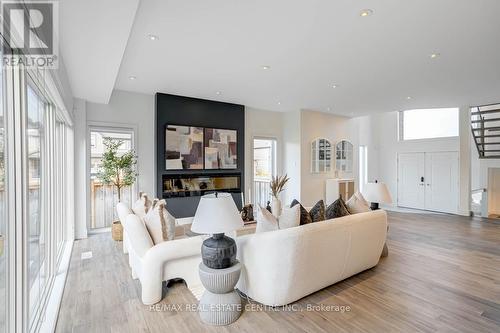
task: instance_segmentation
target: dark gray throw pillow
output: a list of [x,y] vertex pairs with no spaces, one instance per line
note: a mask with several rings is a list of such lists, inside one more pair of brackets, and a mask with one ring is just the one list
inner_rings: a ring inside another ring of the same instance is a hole
[[326,220],[340,217],[348,215],[350,215],[345,203],[342,198],[339,198],[331,204],[330,204],[326,210]]
[[309,212],[310,217],[311,215],[312,222],[324,221],[326,219],[325,216],[325,205],[323,200],[321,200],[317,202]]
[[291,204],[290,207],[292,207],[298,204],[299,206],[300,204],[300,225],[308,224],[313,222],[311,217],[308,211],[295,199],[294,199]]

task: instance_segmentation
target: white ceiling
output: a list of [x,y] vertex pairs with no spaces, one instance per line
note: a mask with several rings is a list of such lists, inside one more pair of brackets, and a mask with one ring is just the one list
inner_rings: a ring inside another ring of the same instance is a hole
[[[430,107],[486,104],[500,101],[500,19],[500,0],[365,0],[253,1],[231,0],[144,0],[140,2],[123,57],[120,51],[124,42],[135,1],[123,0],[87,1],[77,6],[84,12],[89,3],[109,6],[114,19],[100,20],[79,18],[79,13],[69,13],[62,25],[69,25],[68,37],[62,39],[63,53],[75,94],[86,99],[107,102],[112,88],[150,94],[162,92],[238,103],[257,108],[281,111],[308,109],[347,115],[358,115],[373,112]],[[373,15],[360,18],[360,11],[366,8],[373,9]],[[148,33],[159,36],[159,40],[152,41],[147,38]],[[122,64],[114,82],[116,62]],[[76,49],[83,46],[87,51],[84,57]],[[81,31],[82,20],[91,31]],[[440,53],[439,57],[431,59],[431,53]],[[103,66],[102,58],[113,65]],[[270,70],[262,70],[263,65],[271,66]],[[98,35],[97,41],[87,34]],[[137,80],[130,80],[128,76],[136,76]]]
[[111,95],[124,53],[134,20],[139,0],[61,0],[60,5],[60,48],[72,90],[74,96],[95,102],[107,103]]

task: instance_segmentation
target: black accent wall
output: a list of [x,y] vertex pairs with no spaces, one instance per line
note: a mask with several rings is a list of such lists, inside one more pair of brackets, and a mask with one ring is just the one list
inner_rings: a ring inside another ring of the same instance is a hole
[[[241,194],[244,188],[244,161],[245,119],[244,106],[240,105],[160,93],[156,93],[155,98],[156,120],[157,178],[157,196],[162,198],[162,175],[180,175],[199,174],[208,175],[229,174],[240,175],[241,192],[232,194],[237,206],[241,209]],[[227,170],[165,170],[165,128],[167,124],[171,125],[194,126],[209,128],[216,128],[237,130],[237,169]],[[194,216],[200,197],[195,195],[195,197],[166,198],[169,212],[177,218],[189,217]]]

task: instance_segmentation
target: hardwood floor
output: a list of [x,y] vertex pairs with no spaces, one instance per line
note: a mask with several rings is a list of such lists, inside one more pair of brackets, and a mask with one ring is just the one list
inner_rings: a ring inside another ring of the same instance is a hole
[[[58,320],[56,332],[289,332],[500,332],[500,223],[489,220],[474,219],[449,215],[398,213],[389,213],[388,257],[381,260],[378,266],[299,300],[291,309],[265,309],[261,311],[245,311],[236,323],[225,327],[209,327],[200,321],[196,312],[185,311],[185,305],[196,304],[196,300],[182,282],[172,283],[165,288],[166,296],[154,309],[140,303],[140,284],[131,278],[126,256],[121,252],[121,244],[112,241],[109,234],[101,234],[75,242],[70,269]],[[333,311],[326,306],[350,306],[350,311]],[[81,253],[92,250],[92,259],[81,260]],[[181,312],[168,307],[181,303]]]

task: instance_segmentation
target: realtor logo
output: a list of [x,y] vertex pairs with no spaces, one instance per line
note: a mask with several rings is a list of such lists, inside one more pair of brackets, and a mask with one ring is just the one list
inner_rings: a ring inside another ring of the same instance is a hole
[[9,45],[4,45],[3,56],[3,63],[7,66],[12,66],[23,65],[26,67],[34,67],[57,68],[58,36],[58,1],[12,1],[1,1],[1,13],[3,21],[2,34]]

